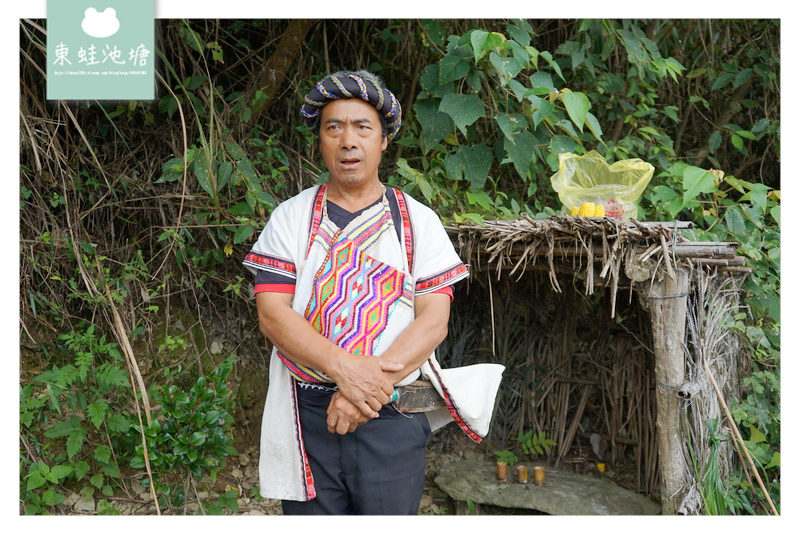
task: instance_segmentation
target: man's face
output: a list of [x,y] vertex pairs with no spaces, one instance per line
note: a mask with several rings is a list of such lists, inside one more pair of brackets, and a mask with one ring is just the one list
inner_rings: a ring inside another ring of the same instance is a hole
[[382,134],[380,119],[376,109],[371,105],[359,99],[342,99],[330,102],[322,108],[320,123],[320,142],[322,156],[330,173],[330,182],[351,187],[366,186],[378,180],[378,169],[383,151],[387,148],[388,140]]

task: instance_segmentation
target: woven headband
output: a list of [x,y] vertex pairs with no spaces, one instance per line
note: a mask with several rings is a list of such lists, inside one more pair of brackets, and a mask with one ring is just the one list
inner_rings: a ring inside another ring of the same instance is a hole
[[387,136],[390,141],[397,133],[401,126],[401,107],[392,92],[380,86],[369,78],[365,79],[355,74],[337,76],[329,75],[318,82],[315,87],[306,96],[300,111],[309,127],[313,128],[323,107],[332,100],[343,98],[358,98],[374,106],[380,115],[385,116],[387,123]]

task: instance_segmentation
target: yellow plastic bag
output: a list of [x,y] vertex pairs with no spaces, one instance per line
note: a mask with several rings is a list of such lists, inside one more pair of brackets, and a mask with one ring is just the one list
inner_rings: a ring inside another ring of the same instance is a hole
[[591,151],[582,156],[571,153],[563,153],[559,155],[559,170],[551,176],[551,183],[568,214],[584,204],[591,203],[603,207],[606,216],[624,220],[636,217],[638,200],[653,176],[654,168],[651,164],[638,159],[631,159],[615,162],[610,166],[597,151]]

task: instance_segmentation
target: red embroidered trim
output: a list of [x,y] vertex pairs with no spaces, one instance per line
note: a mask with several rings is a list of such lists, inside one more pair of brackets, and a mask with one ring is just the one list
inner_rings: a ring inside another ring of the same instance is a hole
[[316,491],[313,477],[307,455],[305,451],[300,420],[299,419],[299,409],[297,403],[297,393],[296,391],[297,383],[293,378],[291,388],[295,430],[297,441],[303,464],[303,479],[306,501],[316,498]]
[[430,277],[418,280],[415,286],[415,291],[422,291],[442,284],[462,274],[468,270],[467,266],[463,263]]
[[246,255],[245,260],[246,261],[269,267],[275,268],[296,275],[296,267],[292,262],[279,258],[262,254],[261,254],[252,251]]
[[431,364],[430,367],[438,381],[442,390],[444,400],[449,411],[454,420],[457,424],[471,439],[477,443],[480,443],[484,437],[476,432],[470,427],[459,413],[439,375],[438,371]]
[[325,195],[327,184],[322,184],[317,191],[314,201],[309,227],[309,235],[306,256],[307,259],[312,245],[322,219]]
[[282,293],[291,294],[295,293],[295,284],[265,284],[256,284],[254,290],[254,294],[265,292]]
[[413,277],[414,265],[414,234],[409,212],[406,204],[405,195],[402,191],[395,189],[395,198],[401,215],[405,245],[408,263],[409,272]]

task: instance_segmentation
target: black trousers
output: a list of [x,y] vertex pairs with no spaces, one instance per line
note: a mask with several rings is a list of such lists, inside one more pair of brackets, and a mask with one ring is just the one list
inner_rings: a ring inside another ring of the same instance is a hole
[[424,486],[425,448],[431,437],[431,429],[424,413],[408,414],[399,413],[391,404],[380,409],[379,417],[369,421],[350,433],[343,435],[327,432],[327,411],[333,391],[298,388],[298,402],[304,442],[316,489],[316,498],[305,502],[282,500],[282,506],[284,515],[416,515]]

